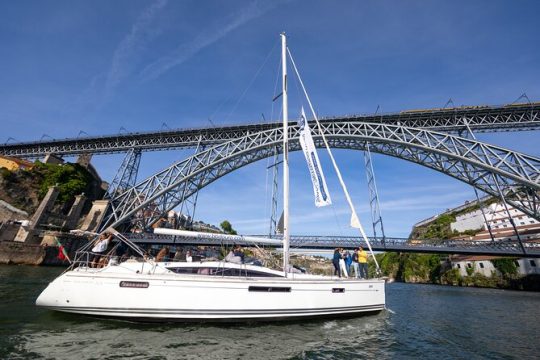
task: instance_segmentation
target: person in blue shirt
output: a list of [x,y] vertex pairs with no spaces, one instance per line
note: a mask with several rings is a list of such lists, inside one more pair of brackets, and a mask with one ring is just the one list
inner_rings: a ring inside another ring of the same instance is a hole
[[345,262],[348,275],[349,274],[351,273],[352,258],[352,257],[349,251],[346,252]]

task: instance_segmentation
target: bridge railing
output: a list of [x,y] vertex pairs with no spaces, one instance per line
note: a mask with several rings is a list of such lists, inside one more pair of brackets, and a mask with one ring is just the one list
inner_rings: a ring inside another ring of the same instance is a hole
[[[526,253],[523,253],[518,241],[514,240],[484,241],[462,240],[428,239],[413,239],[393,237],[381,238],[374,238],[369,238],[372,248],[376,251],[409,252],[424,253],[493,255],[502,256],[540,257],[540,240],[536,239],[523,242]],[[350,249],[356,248],[359,246],[368,247],[362,238],[353,236],[324,236],[292,235],[290,242],[291,248],[306,249],[333,249],[339,247]],[[210,246],[233,245],[233,241],[222,241],[211,238],[188,238],[177,236],[150,234],[131,234],[124,234],[132,241],[136,243],[177,245],[205,245]],[[273,236],[274,239],[281,239],[281,236]],[[268,234],[261,237],[268,237]]]

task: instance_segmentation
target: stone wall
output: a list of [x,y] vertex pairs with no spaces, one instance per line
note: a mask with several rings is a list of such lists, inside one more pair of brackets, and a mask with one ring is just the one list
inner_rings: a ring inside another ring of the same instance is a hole
[[21,242],[9,241],[0,241],[0,264],[14,264],[37,265],[69,266],[69,261],[58,259],[59,249],[57,239],[67,252],[69,258],[73,259],[78,249],[88,243],[88,239],[68,234],[54,233],[44,233],[42,244],[30,244]]
[[29,218],[28,213],[15,207],[8,203],[0,199],[0,222],[6,222],[16,220],[26,220]]
[[456,217],[456,221],[450,224],[451,231],[457,231],[461,233],[468,230],[475,230],[484,229],[485,225],[484,219],[481,210],[476,210]]
[[45,234],[41,244],[46,248],[46,254],[41,265],[52,265],[65,266],[69,264],[69,262],[58,258],[59,250],[57,239],[62,244],[70,259],[74,259],[75,256],[78,249],[88,243],[88,239],[87,238],[64,233],[57,233],[51,232]]
[[46,255],[45,248],[37,244],[27,244],[19,242],[7,241],[2,241],[0,244],[0,264],[14,264],[37,265],[41,265]]
[[20,224],[12,222],[8,222],[10,223],[5,223],[1,225],[0,226],[0,241],[13,241],[17,234],[21,226]]

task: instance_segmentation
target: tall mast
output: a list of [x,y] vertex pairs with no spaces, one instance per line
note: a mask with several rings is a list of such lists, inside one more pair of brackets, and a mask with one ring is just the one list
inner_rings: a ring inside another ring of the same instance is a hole
[[283,208],[284,217],[283,226],[283,269],[285,277],[288,277],[289,254],[289,242],[290,238],[289,225],[289,175],[288,152],[288,108],[287,85],[287,50],[286,37],[285,33],[281,33],[282,47],[282,90],[283,112],[283,197],[284,195]]

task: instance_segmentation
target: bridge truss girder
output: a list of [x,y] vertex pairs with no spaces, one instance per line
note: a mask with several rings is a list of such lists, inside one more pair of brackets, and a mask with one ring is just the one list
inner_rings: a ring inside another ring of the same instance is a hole
[[141,149],[131,149],[126,155],[121,165],[114,178],[111,182],[107,191],[105,195],[105,199],[109,199],[114,198],[117,193],[121,193],[134,186],[136,183],[137,176],[141,158]]
[[[491,195],[498,196],[492,176],[497,177],[507,197],[508,203],[532,217],[540,219],[539,197],[540,185],[540,159],[510,150],[445,133],[440,133],[427,130],[380,124],[341,122],[322,122],[322,129],[333,148],[365,150],[366,140],[370,143],[371,151],[396,157],[416,163],[446,174],[471,185]],[[161,215],[174,208],[184,199],[226,174],[239,168],[274,154],[274,147],[281,153],[282,129],[276,128],[265,131],[250,134],[242,138],[223,143],[178,162],[150,177],[113,199],[102,227],[118,225],[136,221],[148,226],[155,222]],[[294,126],[289,129],[290,151],[299,151],[298,128]],[[312,131],[316,146],[322,147],[322,140],[317,128]]]
[[[87,137],[23,143],[5,144],[0,144],[0,154],[8,156],[27,157],[36,157],[51,154],[55,154],[60,156],[75,155],[83,153],[101,154],[125,152],[133,148],[145,151],[156,150],[166,150],[182,148],[194,148],[199,145],[210,146],[247,136],[253,133],[280,128],[282,123],[252,124],[202,129],[184,129],[139,133],[132,133],[93,137]],[[461,108],[408,111],[403,111],[399,113],[375,115],[349,115],[322,119],[322,123],[349,123],[354,124],[365,123],[391,125],[428,129],[438,131],[459,133],[467,130],[465,121],[472,130],[476,132],[510,131],[540,129],[540,102],[531,104],[515,104],[503,106],[477,106]]]

